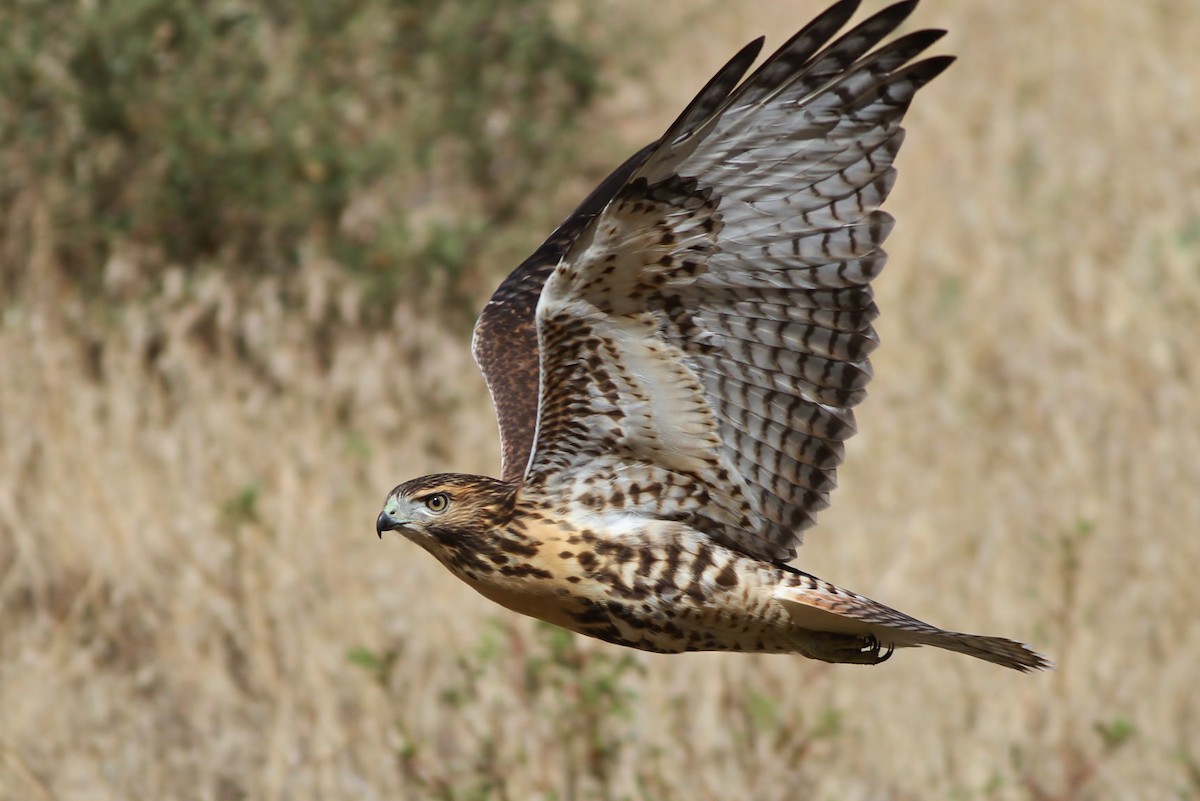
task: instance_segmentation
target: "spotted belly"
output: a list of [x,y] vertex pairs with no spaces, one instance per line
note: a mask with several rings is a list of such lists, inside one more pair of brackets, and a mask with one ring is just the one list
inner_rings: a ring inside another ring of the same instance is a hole
[[648,532],[642,536],[605,537],[590,531],[554,529],[534,538],[529,531],[521,532],[526,549],[517,554],[503,548],[466,570],[447,564],[459,577],[487,598],[509,609],[606,642],[661,653],[706,651],[795,652],[796,642],[787,613],[772,596],[783,575],[783,570],[718,545],[697,532]]

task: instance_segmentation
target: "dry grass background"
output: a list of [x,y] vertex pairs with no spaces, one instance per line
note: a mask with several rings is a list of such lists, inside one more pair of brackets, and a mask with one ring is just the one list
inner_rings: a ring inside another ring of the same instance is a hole
[[[1200,6],[1190,3],[1075,0],[998,3],[924,0],[915,23],[950,28],[943,50],[962,59],[917,98],[890,208],[899,220],[879,289],[884,346],[834,503],[800,555],[804,568],[945,626],[1028,639],[1058,660],[1058,672],[1028,677],[938,651],[905,652],[881,668],[829,667],[795,658],[724,655],[652,656],[562,637],[487,604],[398,537],[377,542],[371,524],[384,493],[400,480],[430,470],[495,471],[497,434],[463,334],[450,334],[403,306],[383,330],[334,332],[317,355],[307,329],[331,307],[352,320],[358,300],[326,263],[304,266],[304,302],[287,304],[269,283],[247,303],[217,279],[193,283],[168,275],[161,294],[98,325],[47,264],[52,227],[43,219],[30,261],[40,279],[4,313],[0,347],[0,799],[513,799],[1155,799],[1200,797],[1200,625],[1200,365],[1200,53]],[[622,11],[674,32],[650,84],[623,88],[594,139],[617,156],[655,135],[734,46],[763,31],[775,45],[823,5],[814,1],[698,10],[678,1]]]

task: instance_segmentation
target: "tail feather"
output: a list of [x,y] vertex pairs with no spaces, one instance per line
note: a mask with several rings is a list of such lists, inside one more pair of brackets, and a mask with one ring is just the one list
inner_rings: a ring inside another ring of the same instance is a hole
[[1055,666],[1050,660],[1023,644],[1004,638],[947,631],[919,620],[866,597],[857,594],[805,573],[789,569],[773,596],[784,605],[796,627],[809,631],[875,636],[882,645],[894,647],[932,646],[964,654],[1023,672],[1051,669]]
[[[964,654],[1023,672],[1054,669],[1054,663],[1043,655],[1016,641],[998,637],[938,630],[935,634],[911,634],[910,638],[915,644],[933,646]],[[878,631],[875,635],[886,643],[887,631]]]

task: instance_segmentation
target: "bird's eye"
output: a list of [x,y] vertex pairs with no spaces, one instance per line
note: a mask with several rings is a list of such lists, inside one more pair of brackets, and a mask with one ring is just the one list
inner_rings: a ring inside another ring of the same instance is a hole
[[449,498],[447,494],[443,493],[435,493],[425,498],[424,502],[428,509],[435,513],[440,513],[445,511],[449,505]]

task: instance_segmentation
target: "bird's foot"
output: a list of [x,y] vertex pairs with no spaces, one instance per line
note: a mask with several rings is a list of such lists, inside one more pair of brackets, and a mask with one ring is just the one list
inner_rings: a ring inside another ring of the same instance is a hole
[[893,645],[889,644],[885,646],[873,635],[859,635],[827,632],[807,631],[800,651],[809,658],[832,663],[875,665],[883,662],[890,658],[894,649]]

